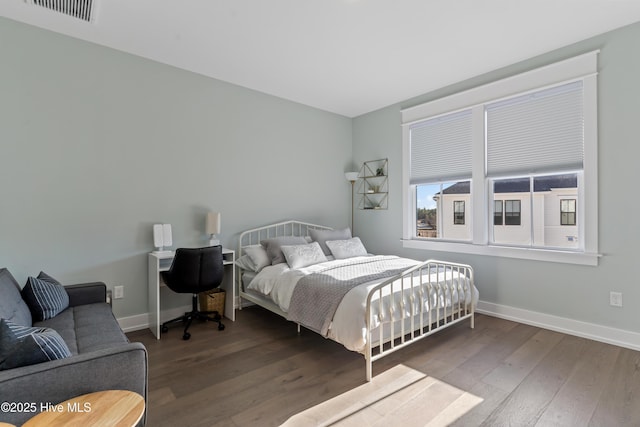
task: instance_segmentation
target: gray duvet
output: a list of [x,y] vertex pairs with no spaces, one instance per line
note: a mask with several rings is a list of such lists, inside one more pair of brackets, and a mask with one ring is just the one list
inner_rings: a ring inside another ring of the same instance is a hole
[[335,312],[343,298],[352,288],[362,284],[391,277],[415,265],[415,261],[394,256],[372,256],[365,259],[360,258],[352,263],[346,265],[330,266],[325,269],[306,276],[299,280],[293,292],[289,306],[288,319],[321,334],[326,337]]

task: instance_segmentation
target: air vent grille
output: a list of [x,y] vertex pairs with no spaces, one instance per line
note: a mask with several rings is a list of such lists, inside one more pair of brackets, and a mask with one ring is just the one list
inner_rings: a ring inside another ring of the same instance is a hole
[[89,22],[91,22],[93,17],[93,12],[94,0],[25,0],[26,3],[36,5],[79,19]]

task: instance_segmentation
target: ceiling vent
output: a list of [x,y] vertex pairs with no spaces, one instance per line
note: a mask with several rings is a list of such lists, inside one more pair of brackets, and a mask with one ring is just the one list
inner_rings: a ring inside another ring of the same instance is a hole
[[43,7],[87,22],[91,22],[93,17],[94,0],[25,0],[26,4],[31,4]]

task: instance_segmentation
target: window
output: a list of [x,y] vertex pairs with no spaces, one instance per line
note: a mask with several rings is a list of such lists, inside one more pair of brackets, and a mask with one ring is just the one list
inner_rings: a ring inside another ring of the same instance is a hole
[[501,200],[495,200],[494,203],[494,225],[503,225],[503,201]]
[[577,248],[577,228],[570,230],[565,227],[560,227],[570,216],[558,218],[558,209],[563,210],[570,208],[572,202],[575,209],[577,199],[565,199],[568,195],[578,197],[578,173],[569,173],[493,180],[492,189],[495,203],[504,204],[504,223],[498,223],[494,220],[490,243],[543,248],[560,248],[573,249]]
[[416,225],[414,237],[431,239],[452,240],[471,240],[471,225],[465,220],[463,207],[461,219],[453,201],[471,202],[470,181],[472,166],[471,148],[472,144],[472,113],[470,109],[419,122],[411,130],[412,138],[415,143],[412,149],[410,181],[415,195],[412,203],[415,203],[417,215],[413,223]]
[[453,223],[456,225],[464,225],[465,223],[465,202],[463,201],[455,201],[453,202],[454,206],[454,216]]
[[[404,247],[526,258],[596,265],[597,256],[597,51],[403,110],[403,202],[405,207],[403,241]],[[592,213],[590,218],[577,218],[577,210]],[[514,250],[513,246],[538,249],[534,252]]]
[[466,223],[465,212],[466,203],[471,200],[470,187],[470,181],[449,181],[449,182],[421,185],[416,186],[416,202],[417,207],[415,236],[420,238],[454,240],[471,240],[470,229]]
[[560,206],[561,220],[560,224],[564,226],[576,226],[576,199],[561,199],[560,202]]
[[505,225],[521,225],[521,200],[505,200]]

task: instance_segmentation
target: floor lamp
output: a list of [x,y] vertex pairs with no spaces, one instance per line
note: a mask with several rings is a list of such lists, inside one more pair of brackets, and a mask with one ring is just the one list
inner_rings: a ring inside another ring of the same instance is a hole
[[354,233],[354,184],[358,177],[358,172],[346,172],[345,175],[346,179],[351,182],[351,228],[352,236]]

